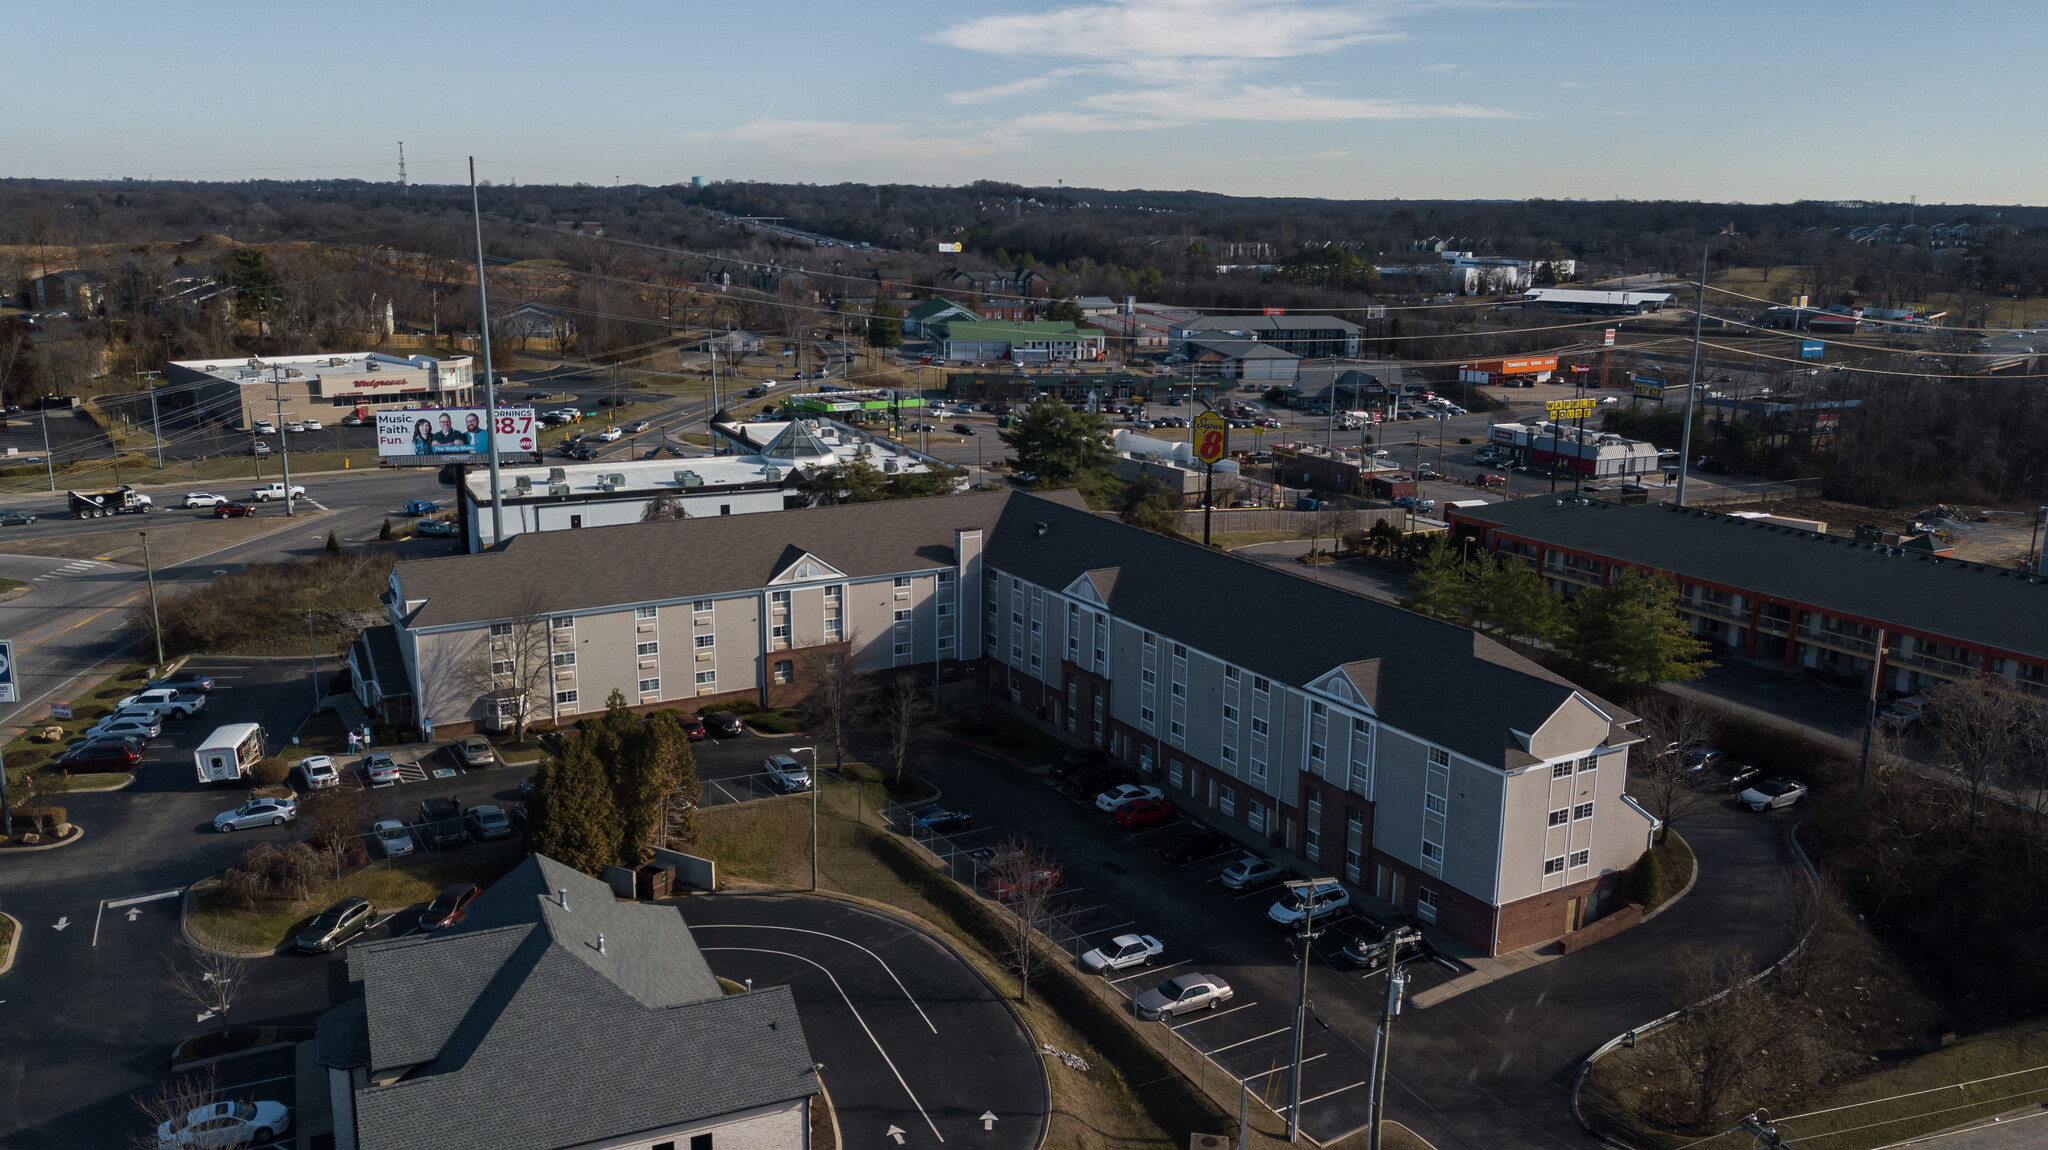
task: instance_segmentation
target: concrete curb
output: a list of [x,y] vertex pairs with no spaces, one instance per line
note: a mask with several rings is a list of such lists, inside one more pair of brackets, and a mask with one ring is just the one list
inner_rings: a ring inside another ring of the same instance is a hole
[[83,827],[73,823],[75,834],[58,842],[28,846],[11,846],[0,848],[0,858],[17,853],[33,853],[54,850],[69,846],[85,838],[85,831]]
[[0,975],[4,975],[12,968],[24,929],[20,921],[9,914],[0,913],[0,918],[6,919],[13,924],[13,931],[4,955],[0,955]]
[[846,1150],[846,1144],[837,1117],[836,1106],[832,1100],[821,1074],[819,1078],[821,1096],[824,1102],[828,1119],[831,1125],[834,1141],[835,1150]]
[[240,959],[258,959],[278,956],[283,945],[266,950],[233,950],[216,947],[197,938],[189,929],[189,909],[193,894],[202,887],[219,883],[218,878],[206,878],[188,886],[180,900],[180,936],[188,945],[211,954]]
[[106,786],[90,787],[71,787],[65,792],[69,794],[103,793],[123,790],[133,785],[136,779],[132,772],[124,782]]
[[1687,883],[1681,890],[1666,900],[1653,910],[1643,916],[1641,923],[1647,923],[1681,900],[1695,887],[1701,869],[1697,857],[1692,851],[1691,845],[1673,828],[1665,833],[1679,838],[1681,842],[1686,842],[1688,854],[1692,861],[1691,874]]

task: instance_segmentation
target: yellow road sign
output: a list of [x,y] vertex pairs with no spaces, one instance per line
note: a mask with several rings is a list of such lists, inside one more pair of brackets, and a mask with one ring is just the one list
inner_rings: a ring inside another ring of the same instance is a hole
[[1212,410],[1196,416],[1192,424],[1194,454],[1198,460],[1206,464],[1212,464],[1223,458],[1228,452],[1228,425],[1224,417]]

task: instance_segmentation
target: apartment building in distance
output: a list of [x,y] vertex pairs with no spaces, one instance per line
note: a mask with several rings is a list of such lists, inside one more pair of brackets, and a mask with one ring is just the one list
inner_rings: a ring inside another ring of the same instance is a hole
[[1905,695],[1944,681],[1996,677],[2023,691],[2048,694],[2048,576],[1961,561],[1920,549],[1831,535],[1783,523],[1666,504],[1624,506],[1591,499],[1531,498],[1451,510],[1451,529],[1480,538],[1489,549],[1530,561],[1561,594],[1605,583],[1627,568],[1667,573],[1679,583],[1678,611],[1695,633],[1726,653],[1865,688],[1877,661],[1880,691]]
[[861,671],[906,672],[958,691],[975,684],[1103,749],[1204,817],[1229,823],[1494,955],[1556,938],[1621,907],[1620,876],[1647,846],[1656,821],[1626,795],[1630,715],[1471,631],[1088,512],[1071,493],[996,492],[518,536],[493,554],[398,563],[387,591],[390,651],[440,733],[485,721],[492,695],[473,670],[519,657],[509,643],[522,618],[546,620],[551,696],[532,703],[562,720],[601,709],[614,688],[634,705],[707,706],[739,693],[773,705],[800,698],[818,658],[847,658]]

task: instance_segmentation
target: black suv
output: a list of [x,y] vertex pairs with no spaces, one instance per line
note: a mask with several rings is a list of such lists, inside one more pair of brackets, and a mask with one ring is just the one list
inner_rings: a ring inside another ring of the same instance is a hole
[[1050,768],[1048,776],[1058,781],[1065,781],[1078,772],[1108,763],[1108,756],[1102,749],[1092,746],[1084,746],[1071,750]]
[[463,822],[463,813],[459,801],[453,798],[429,798],[421,801],[416,822],[422,838],[431,849],[441,850],[465,845],[470,839]]

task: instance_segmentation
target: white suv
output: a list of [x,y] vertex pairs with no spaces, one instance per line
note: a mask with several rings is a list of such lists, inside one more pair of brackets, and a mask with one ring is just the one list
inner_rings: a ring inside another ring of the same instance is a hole
[[1317,879],[1313,885],[1292,890],[1269,908],[1267,919],[1274,925],[1291,929],[1299,927],[1304,917],[1312,910],[1314,918],[1322,919],[1349,905],[1351,895],[1335,878]]
[[764,770],[771,785],[785,793],[794,793],[809,790],[812,782],[809,771],[789,754],[775,754],[764,760]]

